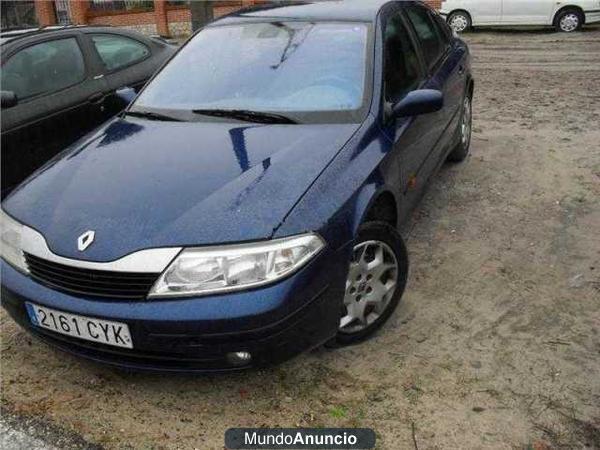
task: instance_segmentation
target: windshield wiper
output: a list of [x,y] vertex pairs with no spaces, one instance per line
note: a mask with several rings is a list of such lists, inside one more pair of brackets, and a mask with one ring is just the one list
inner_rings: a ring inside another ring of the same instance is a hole
[[223,117],[236,119],[249,122],[269,124],[297,124],[297,121],[283,115],[256,111],[246,110],[213,109],[195,109],[192,113],[203,115],[217,117]]
[[124,116],[130,116],[144,118],[151,120],[162,121],[171,121],[179,122],[184,121],[175,117],[160,113],[153,112],[147,111],[133,111],[129,110],[124,112]]

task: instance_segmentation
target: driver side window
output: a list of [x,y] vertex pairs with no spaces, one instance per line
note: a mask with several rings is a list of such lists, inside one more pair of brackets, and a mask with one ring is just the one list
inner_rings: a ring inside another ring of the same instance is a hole
[[389,102],[394,103],[400,100],[408,93],[418,87],[422,79],[421,73],[421,69],[418,56],[408,31],[399,12],[389,18],[385,25],[384,34],[384,73],[385,99]]

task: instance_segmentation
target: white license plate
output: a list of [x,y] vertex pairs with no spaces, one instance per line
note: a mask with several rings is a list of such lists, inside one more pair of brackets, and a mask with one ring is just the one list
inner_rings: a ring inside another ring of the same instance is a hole
[[31,321],[34,325],[62,334],[86,340],[119,347],[133,348],[133,345],[129,329],[127,324],[88,317],[64,312],[41,306],[30,303],[26,303],[26,307]]

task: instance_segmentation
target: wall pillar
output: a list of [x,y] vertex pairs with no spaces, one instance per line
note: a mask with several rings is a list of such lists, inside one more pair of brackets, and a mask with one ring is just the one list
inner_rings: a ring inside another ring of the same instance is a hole
[[154,0],[154,7],[156,24],[157,32],[160,36],[168,37],[170,36],[167,13],[166,4],[166,0]]
[[57,23],[56,13],[55,13],[53,1],[49,0],[35,0],[35,3],[34,3],[36,15],[39,25],[42,27],[53,25]]
[[69,3],[71,15],[71,20],[74,25],[83,25],[87,24],[87,14],[89,7],[89,2],[86,0],[69,0]]

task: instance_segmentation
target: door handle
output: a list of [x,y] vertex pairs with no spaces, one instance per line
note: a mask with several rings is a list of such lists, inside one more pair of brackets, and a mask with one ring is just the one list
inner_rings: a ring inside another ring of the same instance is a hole
[[93,104],[97,104],[101,103],[104,99],[105,97],[104,93],[100,92],[92,95],[88,98],[88,102]]

